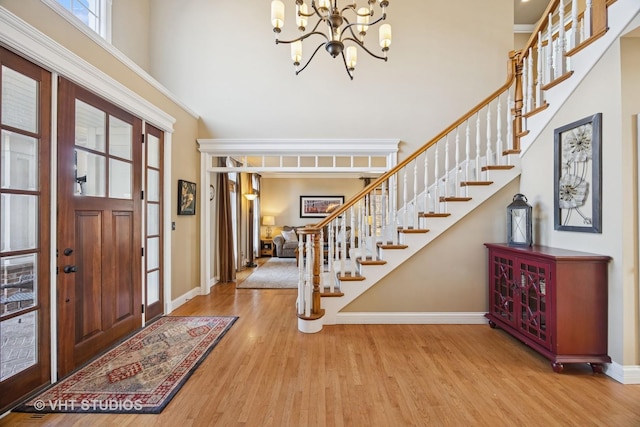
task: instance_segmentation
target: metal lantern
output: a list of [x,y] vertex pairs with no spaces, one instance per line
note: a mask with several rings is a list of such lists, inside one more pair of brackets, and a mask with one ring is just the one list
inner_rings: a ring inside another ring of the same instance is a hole
[[507,206],[507,234],[509,246],[520,246],[527,247],[532,245],[532,206],[527,203],[527,198],[522,194],[516,194],[513,199],[512,203]]

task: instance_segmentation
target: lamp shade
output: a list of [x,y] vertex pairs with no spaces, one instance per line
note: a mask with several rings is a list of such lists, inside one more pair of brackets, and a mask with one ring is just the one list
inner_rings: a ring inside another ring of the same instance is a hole
[[244,194],[245,198],[248,200],[252,201],[256,199],[257,198],[257,194],[253,193],[246,193],[248,194]]
[[532,206],[527,203],[527,198],[522,194],[516,194],[513,198],[513,202],[507,206],[507,237],[509,246],[520,246],[527,247],[532,245]]
[[266,226],[271,226],[275,225],[275,220],[274,216],[272,216],[265,215],[262,220],[262,224]]

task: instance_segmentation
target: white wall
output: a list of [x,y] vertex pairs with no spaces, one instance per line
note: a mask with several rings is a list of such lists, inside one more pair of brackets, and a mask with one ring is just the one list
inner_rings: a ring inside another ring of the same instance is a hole
[[[321,49],[304,73],[295,76],[287,45],[275,45],[270,19],[270,1],[250,2],[215,0],[154,0],[151,15],[151,73],[202,116],[200,137],[231,138],[398,138],[402,140],[400,160],[434,136],[501,85],[506,79],[508,52],[513,48],[513,2],[509,0],[487,0],[480,2],[464,0],[410,0],[390,2],[387,19],[392,26],[394,38],[387,63],[368,58],[361,51],[355,79],[350,81],[342,65]],[[287,19],[282,38],[296,34],[293,18],[293,1],[286,1]]]
[[145,71],[149,72],[150,59],[149,52],[149,15],[150,7],[149,0],[112,0],[112,44]]

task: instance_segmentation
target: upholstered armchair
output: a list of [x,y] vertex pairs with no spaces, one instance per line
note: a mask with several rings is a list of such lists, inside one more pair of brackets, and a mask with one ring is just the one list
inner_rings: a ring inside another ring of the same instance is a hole
[[297,236],[295,232],[295,228],[291,226],[285,226],[282,228],[283,232],[273,237],[273,242],[275,246],[276,256],[280,258],[295,258],[296,254],[295,252],[298,246],[298,241]]

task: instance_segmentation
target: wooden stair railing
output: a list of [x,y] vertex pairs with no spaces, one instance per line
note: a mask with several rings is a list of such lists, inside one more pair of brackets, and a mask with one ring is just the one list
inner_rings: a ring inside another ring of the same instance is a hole
[[[359,265],[383,264],[378,255],[380,247],[398,249],[407,248],[399,241],[401,233],[428,233],[425,221],[449,216],[447,204],[470,200],[469,187],[491,185],[490,175],[496,171],[513,168],[509,156],[520,154],[520,139],[527,134],[525,119],[545,108],[544,91],[571,76],[569,56],[606,32],[607,7],[616,0],[587,0],[586,10],[578,11],[579,0],[551,0],[525,48],[510,53],[506,83],[396,166],[376,179],[317,224],[300,231],[299,252],[306,254],[299,263],[299,287],[297,306],[298,318],[305,320],[316,320],[322,317],[321,297],[342,295],[336,288],[336,281],[364,280],[359,274]],[[328,284],[321,282],[324,274],[329,277]],[[323,264],[327,252],[327,266]]]

